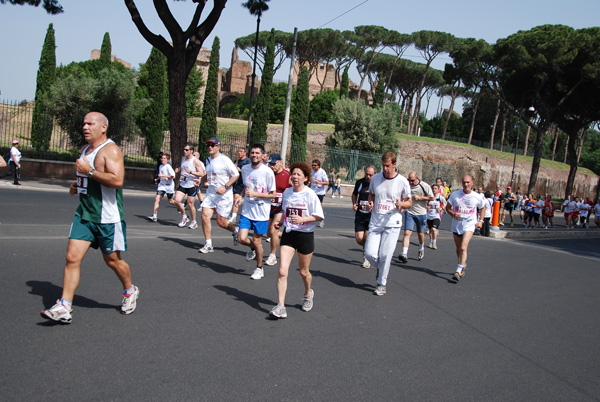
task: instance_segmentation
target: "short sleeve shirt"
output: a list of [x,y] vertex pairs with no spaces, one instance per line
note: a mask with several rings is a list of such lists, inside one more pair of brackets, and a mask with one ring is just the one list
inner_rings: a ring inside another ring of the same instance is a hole
[[283,194],[283,207],[284,225],[286,232],[295,231],[309,233],[314,231],[318,222],[305,222],[297,224],[293,223],[290,217],[293,215],[299,215],[303,217],[310,216],[316,216],[324,218],[323,210],[319,199],[312,189],[304,186],[304,189],[295,193],[293,188],[286,189]]
[[157,191],[163,191],[169,194],[174,193],[174,181],[172,177],[176,176],[172,167],[168,164],[164,165],[161,165],[158,170],[158,175],[167,175],[171,177],[159,177],[159,182],[157,186]]
[[311,186],[310,188],[318,195],[324,195],[326,191],[326,189],[325,185],[315,183],[318,181],[323,182],[328,181],[328,178],[326,173],[324,169],[320,168],[316,171],[312,171],[312,181]]
[[[275,177],[272,169],[260,163],[258,168],[254,169],[251,164],[242,166],[242,177],[245,189],[261,193],[267,193],[275,191]],[[271,208],[270,199],[255,197],[249,197],[245,194],[241,214],[247,218],[254,221],[268,221]]]
[[[240,176],[235,165],[230,158],[223,154],[221,154],[216,158],[208,157],[206,169],[207,177],[207,181],[208,185],[207,194],[216,194],[216,190],[224,185],[233,177]],[[232,191],[231,187],[226,191]]]
[[369,191],[374,195],[374,200],[369,228],[369,230],[377,228],[389,228],[402,226],[402,213],[396,208],[395,203],[396,199],[404,200],[411,197],[411,193],[410,186],[406,178],[398,173],[394,178],[388,179],[381,173],[377,173],[372,177]]
[[[430,186],[426,182],[421,181],[416,185],[410,185],[411,190],[411,194],[433,197],[433,193]],[[406,211],[412,215],[427,215],[427,207],[428,201],[415,201],[413,198],[412,207]]]
[[467,194],[461,189],[452,193],[448,200],[448,202],[452,207],[453,212],[460,213],[459,219],[453,218],[451,231],[460,235],[467,231],[474,232],[477,219],[477,210],[485,207],[484,197],[474,191]]

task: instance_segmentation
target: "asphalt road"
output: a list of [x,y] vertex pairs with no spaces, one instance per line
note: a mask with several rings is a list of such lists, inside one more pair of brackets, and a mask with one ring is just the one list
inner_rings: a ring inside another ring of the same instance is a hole
[[352,211],[346,207],[325,205],[326,227],[316,231],[317,246],[311,266],[316,307],[308,314],[300,310],[303,288],[296,268],[290,274],[287,299],[288,319],[268,320],[268,313],[276,301],[276,267],[266,267],[266,276],[260,281],[249,280],[255,264],[244,261],[246,247],[233,247],[230,234],[213,226],[215,253],[203,255],[196,251],[203,241],[202,231],[177,228],[178,214],[163,201],[158,224],[147,221],[153,202],[150,194],[125,197],[129,251],[123,255],[132,267],[133,281],[141,290],[137,311],[128,317],[118,313],[122,291],[115,275],[104,265],[99,251],[90,251],[84,261],[71,325],[60,325],[41,319],[39,310],[52,306],[60,295],[68,231],[78,201],[64,192],[41,192],[4,188],[0,193],[0,280],[4,293],[4,318],[1,322],[0,400],[7,401],[161,401],[170,400],[277,401],[419,400],[470,401],[600,401],[600,322],[598,318],[600,271],[600,242],[599,238],[514,241],[475,237],[471,243],[466,277],[458,284],[450,280],[456,265],[453,242],[445,220],[436,252],[426,248],[424,261],[416,261],[416,234],[410,249],[408,264],[393,263],[385,297],[374,297],[375,271],[361,268],[361,251],[354,241]]

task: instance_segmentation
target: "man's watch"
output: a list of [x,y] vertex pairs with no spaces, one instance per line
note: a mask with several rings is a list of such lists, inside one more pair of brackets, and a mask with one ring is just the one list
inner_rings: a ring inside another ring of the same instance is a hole
[[226,184],[225,183],[224,187],[226,190],[230,187]]
[[87,176],[91,179],[93,176],[93,174],[96,169],[94,168],[92,168],[88,174]]

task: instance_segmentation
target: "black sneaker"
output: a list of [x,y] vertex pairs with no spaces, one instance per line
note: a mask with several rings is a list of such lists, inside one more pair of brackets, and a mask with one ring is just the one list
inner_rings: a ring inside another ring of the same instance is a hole
[[399,253],[398,258],[401,263],[406,263],[408,262],[407,257],[408,256],[404,254],[400,254]]

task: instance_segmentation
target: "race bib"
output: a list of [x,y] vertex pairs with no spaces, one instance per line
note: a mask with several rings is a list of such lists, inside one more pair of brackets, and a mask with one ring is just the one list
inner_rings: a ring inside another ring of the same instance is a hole
[[308,212],[307,205],[303,203],[288,202],[286,209],[285,218],[287,224],[286,226],[291,229],[298,228],[306,224],[305,222],[301,223],[293,223],[290,217],[295,215],[302,217],[308,216]]
[[76,179],[77,189],[77,193],[87,195],[88,184],[88,180],[89,180],[87,176],[85,176],[77,174]]
[[274,198],[272,200],[271,205],[274,207],[280,207],[282,204],[282,198],[283,194],[281,193],[276,193]]
[[389,214],[394,212],[395,208],[394,201],[390,199],[385,199],[387,200],[379,200],[375,207],[375,212],[378,214]]
[[359,201],[358,208],[359,211],[363,213],[368,213],[371,211],[368,211],[368,200],[361,200],[363,201]]

